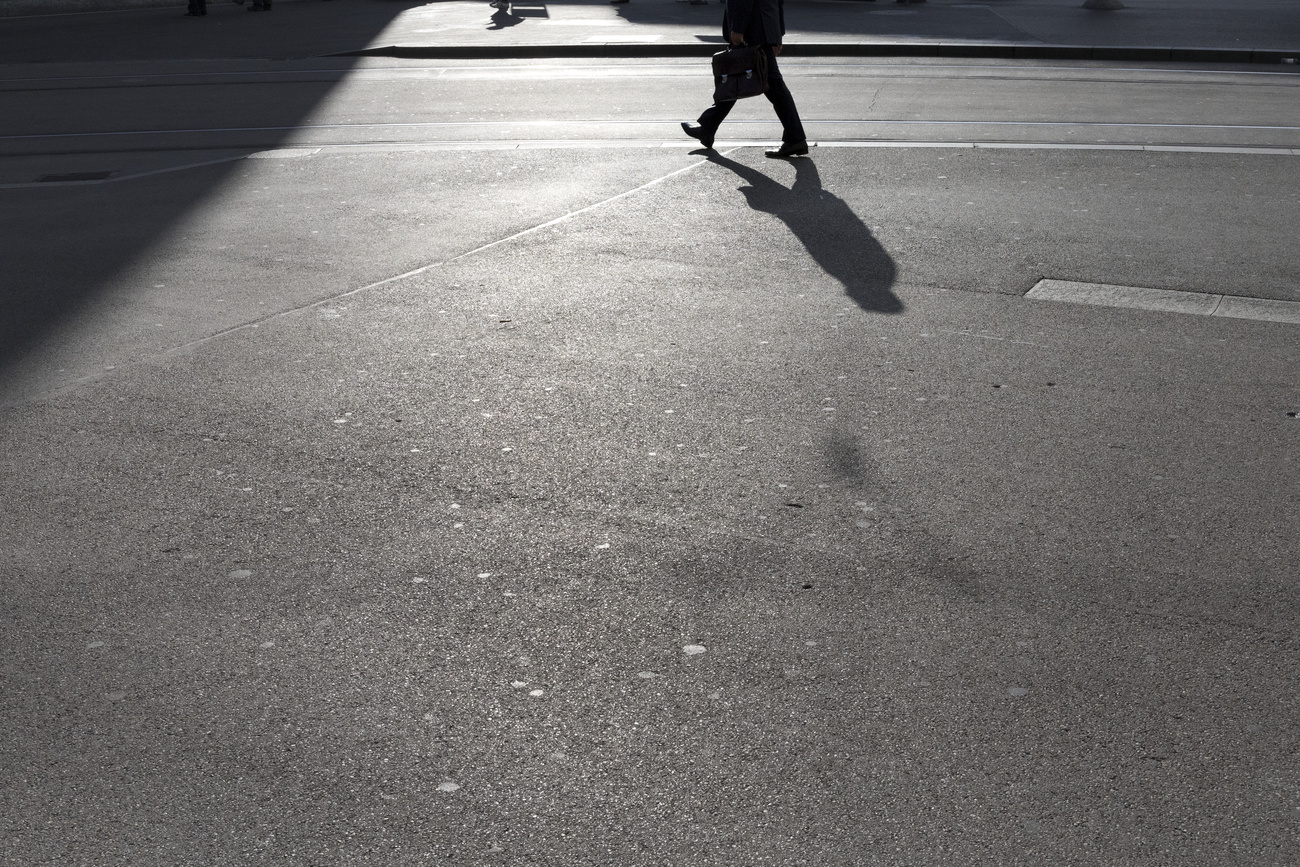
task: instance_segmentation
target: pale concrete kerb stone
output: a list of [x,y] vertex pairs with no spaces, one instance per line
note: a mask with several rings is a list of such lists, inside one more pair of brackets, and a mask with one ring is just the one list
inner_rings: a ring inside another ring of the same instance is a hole
[[1044,279],[1040,281],[1024,296],[1032,300],[1047,301],[1187,314],[1300,324],[1300,302],[1150,288]]
[[1223,296],[1209,294],[1116,285],[1053,280],[1041,280],[1026,295],[1030,299],[1113,307],[1123,307],[1156,311],[1211,315]]

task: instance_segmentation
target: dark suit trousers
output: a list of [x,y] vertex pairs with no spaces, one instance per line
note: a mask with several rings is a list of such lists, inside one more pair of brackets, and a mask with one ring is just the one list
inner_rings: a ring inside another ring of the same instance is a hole
[[[783,126],[783,143],[788,144],[806,142],[806,136],[796,106],[780,72],[775,55],[771,47],[765,45],[760,48],[767,54],[768,70],[768,89],[765,95],[770,102]],[[714,104],[699,117],[698,122],[710,136],[716,136],[716,131],[735,105],[735,99]]]

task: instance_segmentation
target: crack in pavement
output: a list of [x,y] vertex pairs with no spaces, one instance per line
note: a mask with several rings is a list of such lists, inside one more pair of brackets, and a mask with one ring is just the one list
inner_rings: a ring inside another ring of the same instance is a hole
[[[710,164],[710,160],[702,159],[638,186],[553,219],[479,246],[450,258],[427,264],[418,268],[308,303],[278,311],[172,348],[117,365],[111,370],[106,370],[72,380],[56,388],[0,403],[0,410],[37,403],[69,392],[124,369],[132,368],[161,359],[182,355],[208,343],[237,332],[258,328],[261,324],[285,318],[400,281],[466,258],[529,235],[622,200],[701,166]],[[724,157],[741,148],[737,147],[726,151]]]

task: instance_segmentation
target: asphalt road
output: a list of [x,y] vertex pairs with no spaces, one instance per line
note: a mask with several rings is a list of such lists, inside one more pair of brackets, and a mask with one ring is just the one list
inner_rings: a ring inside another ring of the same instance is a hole
[[[1295,77],[1257,71],[992,64],[832,64],[791,61],[791,84],[818,145],[808,161],[770,162],[750,142],[775,137],[764,105],[744,105],[715,154],[690,151],[673,128],[703,107],[699,64],[625,64],[215,63],[176,68],[46,67],[0,82],[7,325],[0,461],[6,505],[1,517],[0,859],[17,864],[1292,864],[1300,855],[1296,726],[1298,325],[1031,301],[1023,294],[1042,277],[1298,301]],[[115,171],[100,181],[37,181],[37,177]]]
[[[11,304],[1,343],[9,348],[6,394],[36,394],[231,328],[439,261],[629,190],[699,161],[677,123],[698,114],[708,84],[702,61],[451,63],[320,59],[285,63],[215,62],[25,66],[0,83],[0,179],[15,205],[0,216],[0,231],[13,242],[9,261]],[[1292,229],[1300,212],[1290,150],[1300,146],[1296,74],[1257,69],[1185,69],[1147,65],[789,61],[786,65],[820,153],[848,145],[855,168],[833,179],[831,191],[862,230],[889,247],[902,279],[949,288],[1022,294],[1043,277],[1298,300]],[[780,134],[764,101],[750,101],[733,112],[719,145],[775,141]],[[1267,148],[1267,153],[1205,153],[1212,148]],[[1018,146],[975,151],[971,143]],[[859,148],[882,143],[940,146]],[[65,255],[71,235],[80,255]]]

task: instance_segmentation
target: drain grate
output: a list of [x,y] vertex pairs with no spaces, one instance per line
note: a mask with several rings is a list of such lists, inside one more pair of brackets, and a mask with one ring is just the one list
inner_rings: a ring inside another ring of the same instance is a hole
[[113,171],[97,171],[93,172],[76,172],[57,174],[49,174],[39,177],[36,181],[52,183],[106,180],[116,173]]

